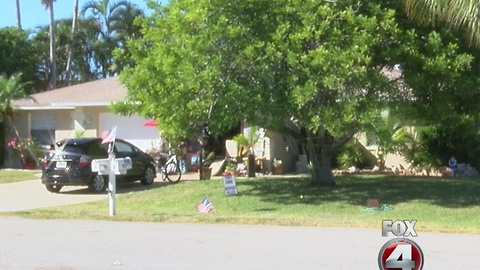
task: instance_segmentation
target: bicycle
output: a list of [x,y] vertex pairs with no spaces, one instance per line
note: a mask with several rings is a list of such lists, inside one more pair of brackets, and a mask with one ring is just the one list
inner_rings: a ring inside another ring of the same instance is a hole
[[158,171],[162,173],[162,179],[163,181],[168,180],[169,182],[176,183],[180,181],[182,173],[180,167],[180,163],[178,158],[176,154],[170,155],[164,155],[160,154],[158,160]]

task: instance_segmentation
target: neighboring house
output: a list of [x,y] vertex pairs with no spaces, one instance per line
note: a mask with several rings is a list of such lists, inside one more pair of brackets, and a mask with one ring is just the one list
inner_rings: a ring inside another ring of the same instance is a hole
[[[385,168],[392,168],[394,167],[399,168],[403,168],[408,169],[413,165],[407,161],[400,153],[387,153],[384,157],[385,164]],[[369,144],[365,134],[361,133],[356,136],[356,138],[361,145],[367,150],[370,155],[366,156],[370,161],[373,157],[373,163],[376,164],[375,160],[378,160],[379,150],[379,146],[374,142]]]
[[16,110],[14,114],[13,121],[21,136],[25,137],[32,136],[41,144],[49,144],[62,139],[75,137],[82,133],[82,137],[99,137],[102,132],[117,126],[117,137],[129,141],[143,150],[151,149],[152,144],[158,144],[160,136],[158,128],[144,125],[148,120],[142,117],[136,116],[127,117],[114,114],[108,107],[113,102],[123,100],[126,95],[126,89],[115,76],[111,78],[104,79],[61,88],[32,95],[33,99],[14,100],[13,105]]
[[[275,159],[281,163],[282,173],[306,173],[306,155],[299,155],[295,140],[289,140],[289,137],[278,132],[267,130],[260,128],[257,132],[258,136],[258,140],[253,147],[253,150],[257,166],[260,172],[265,173],[269,173],[274,172],[273,164]],[[238,158],[241,150],[237,143],[233,140],[226,140],[225,144],[226,152],[226,156],[232,158]],[[242,133],[247,136],[249,131],[249,126],[243,126]],[[247,165],[247,157],[244,153],[242,157],[243,163]],[[301,164],[305,166],[305,168],[301,168]]]

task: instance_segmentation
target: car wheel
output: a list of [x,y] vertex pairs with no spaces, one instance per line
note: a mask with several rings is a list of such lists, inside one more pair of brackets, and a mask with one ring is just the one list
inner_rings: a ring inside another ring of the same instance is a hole
[[96,175],[90,185],[90,189],[95,192],[101,192],[105,191],[107,183],[104,176],[102,175]]
[[60,191],[63,186],[59,185],[45,185],[46,189],[50,192],[55,193],[59,193]]
[[153,183],[156,176],[155,172],[154,167],[150,165],[151,166],[146,167],[144,171],[143,176],[141,180],[141,183],[144,185],[150,185]]

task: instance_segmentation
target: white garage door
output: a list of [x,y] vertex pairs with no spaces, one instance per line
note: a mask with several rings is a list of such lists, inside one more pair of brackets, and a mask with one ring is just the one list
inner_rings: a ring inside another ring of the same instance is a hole
[[111,113],[101,113],[99,117],[99,134],[116,126],[117,126],[117,138],[123,139],[135,145],[144,151],[151,148],[153,144],[154,145],[158,145],[160,132],[157,127],[143,126],[149,120],[142,117],[136,116],[127,117],[118,115]]

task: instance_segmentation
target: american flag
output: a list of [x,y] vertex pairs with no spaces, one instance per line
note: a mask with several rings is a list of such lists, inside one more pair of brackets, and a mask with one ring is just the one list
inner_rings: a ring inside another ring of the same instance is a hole
[[109,143],[113,143],[115,141],[117,126],[116,126],[110,130],[105,131],[101,133],[102,144]]
[[206,195],[204,199],[202,202],[201,202],[196,206],[196,210],[197,212],[206,214],[213,210],[213,206],[211,202],[210,201]]

